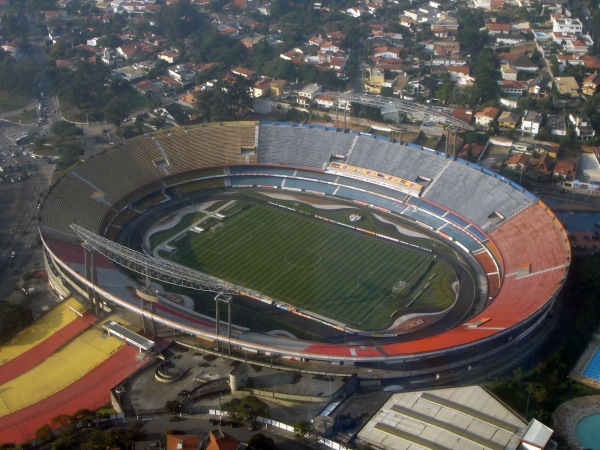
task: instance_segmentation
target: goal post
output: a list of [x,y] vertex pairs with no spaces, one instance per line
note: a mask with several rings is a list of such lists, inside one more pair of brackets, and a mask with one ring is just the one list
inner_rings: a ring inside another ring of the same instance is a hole
[[224,222],[218,222],[210,228],[210,232],[212,233],[216,233],[217,232],[224,227]]
[[392,291],[392,293],[397,295],[400,294],[405,291],[405,289],[410,285],[404,280],[400,280],[393,286]]

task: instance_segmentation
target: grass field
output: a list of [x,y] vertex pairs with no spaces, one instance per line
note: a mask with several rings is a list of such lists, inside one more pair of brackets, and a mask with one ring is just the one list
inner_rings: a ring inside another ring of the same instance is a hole
[[[306,217],[265,206],[252,206],[225,221],[222,229],[202,233],[188,232],[170,243],[175,249],[172,253],[160,251],[159,256],[235,283],[259,291],[271,297],[353,327],[368,330],[380,330],[388,327],[399,312],[404,312],[409,304],[412,310],[432,312],[447,308],[455,297],[449,284],[454,272],[450,267],[429,255],[412,250],[359,233]],[[413,286],[403,295],[392,294],[392,288],[401,279]]]

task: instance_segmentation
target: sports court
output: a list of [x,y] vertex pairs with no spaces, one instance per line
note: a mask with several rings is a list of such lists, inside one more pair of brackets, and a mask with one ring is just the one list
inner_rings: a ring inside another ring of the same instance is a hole
[[95,327],[86,331],[59,349],[34,368],[5,383],[0,386],[0,418],[34,404],[66,388],[94,369],[124,345],[123,341],[102,333],[100,328]]
[[[417,283],[428,270],[438,270],[433,257],[392,243],[303,216],[264,206],[251,206],[227,220],[215,231],[196,232],[190,231],[169,242],[172,251],[159,251],[159,256],[264,293],[274,298],[327,317],[334,321],[365,329],[381,329],[389,325],[394,311],[404,309],[412,299],[393,296],[393,287],[401,280],[410,285]],[[448,292],[438,292],[437,299],[454,299],[448,282]],[[439,305],[430,305],[432,312],[444,308]],[[437,283],[444,277],[439,277],[433,282]],[[365,317],[365,310],[373,313]]]

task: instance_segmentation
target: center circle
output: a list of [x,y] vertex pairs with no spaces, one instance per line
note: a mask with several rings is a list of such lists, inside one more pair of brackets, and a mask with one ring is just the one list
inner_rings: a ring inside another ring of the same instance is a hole
[[299,268],[303,268],[312,267],[318,264],[321,260],[321,256],[316,252],[312,250],[308,249],[295,249],[287,252],[284,257],[284,261],[291,266]]

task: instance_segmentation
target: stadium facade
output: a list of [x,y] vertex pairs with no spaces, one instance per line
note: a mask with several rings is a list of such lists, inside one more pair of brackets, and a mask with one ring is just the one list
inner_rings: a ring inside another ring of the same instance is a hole
[[146,136],[126,142],[88,160],[62,177],[51,189],[40,212],[39,225],[51,286],[59,296],[74,292],[93,303],[111,302],[159,323],[202,338],[217,339],[214,322],[165,301],[145,308],[135,291],[142,284],[103,256],[85,251],[70,225],[75,224],[114,241],[125,226],[157,205],[207,189],[257,188],[337,197],[380,212],[399,216],[445,241],[478,267],[482,300],[476,310],[446,331],[418,339],[393,339],[365,345],[330,344],[288,339],[237,327],[229,339],[230,344],[254,352],[308,360],[323,360],[348,364],[386,364],[415,373],[431,373],[497,357],[527,342],[543,328],[567,275],[570,262],[570,248],[567,235],[556,217],[538,198],[503,177],[471,163],[411,144],[402,144],[368,134],[341,131],[333,128],[279,123],[235,122],[211,124]]

